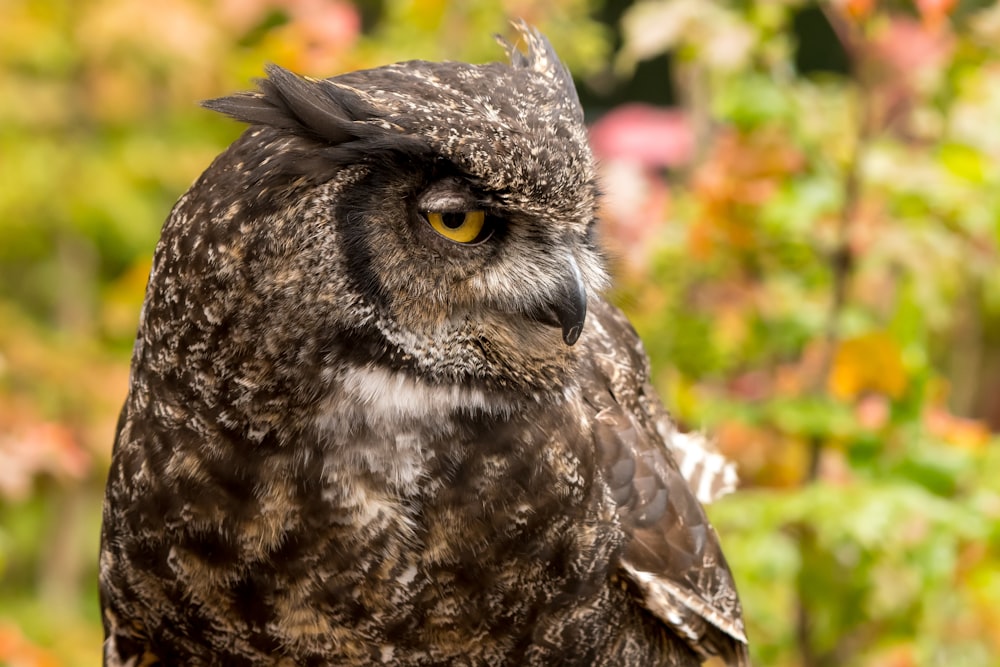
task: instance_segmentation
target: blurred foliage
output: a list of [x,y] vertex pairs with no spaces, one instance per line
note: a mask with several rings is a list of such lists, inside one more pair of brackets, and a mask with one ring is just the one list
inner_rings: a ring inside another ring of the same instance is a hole
[[710,508],[742,591],[754,656],[760,665],[993,665],[1000,657],[1000,253],[1000,6],[981,0],[885,0],[648,0],[608,3],[622,21],[608,26],[593,18],[606,8],[585,0],[366,1],[310,0],[163,0],[154,6],[123,0],[0,0],[0,481],[0,665],[91,665],[99,662],[100,634],[95,581],[102,486],[152,249],[169,206],[240,128],[199,109],[196,101],[247,87],[268,60],[318,76],[410,58],[492,60],[501,54],[488,36],[505,30],[506,16],[520,16],[541,27],[588,90],[624,85],[645,62],[667,62],[657,80],[679,103],[672,110],[618,107],[596,122],[593,139],[603,170],[605,233],[620,281],[616,294],[644,336],[665,401],[684,424],[713,433],[720,449],[739,463],[744,488]]
[[[664,396],[683,422],[714,434],[721,450],[740,463],[744,490],[710,508],[743,592],[754,656],[765,665],[991,665],[1000,663],[1000,457],[995,432],[1000,425],[996,378],[1000,368],[1000,38],[1000,8],[994,3],[840,1],[827,3],[646,0],[626,11],[616,66],[625,73],[643,59],[669,51],[684,122],[674,131],[694,135],[686,152],[660,158],[668,173],[614,154],[605,169],[645,183],[644,189],[608,189],[610,241],[621,243],[621,293],[649,347]],[[832,33],[843,71],[803,71],[804,35],[795,25],[817,16]],[[598,124],[614,123],[614,111]]]

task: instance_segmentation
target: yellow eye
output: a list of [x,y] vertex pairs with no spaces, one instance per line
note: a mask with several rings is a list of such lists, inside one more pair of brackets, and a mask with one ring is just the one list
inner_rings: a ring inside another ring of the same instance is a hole
[[463,212],[426,212],[425,216],[432,228],[440,235],[454,242],[466,244],[485,240],[488,234],[488,230],[484,231],[486,220],[486,214],[481,209]]

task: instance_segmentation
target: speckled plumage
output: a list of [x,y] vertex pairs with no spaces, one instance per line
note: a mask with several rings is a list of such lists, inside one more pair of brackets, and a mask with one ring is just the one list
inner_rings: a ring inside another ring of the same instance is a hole
[[[156,250],[107,488],[100,567],[106,665],[697,665],[707,655],[721,655],[730,665],[748,664],[740,604],[718,541],[677,463],[690,443],[675,431],[648,380],[647,358],[626,318],[599,296],[607,282],[594,232],[597,197],[594,167],[572,81],[543,37],[519,24],[528,52],[508,48],[512,64],[404,63],[317,81],[272,68],[259,91],[216,100],[207,105],[252,125],[176,203]],[[479,244],[459,245],[433,232],[421,211],[486,209],[494,235]]]

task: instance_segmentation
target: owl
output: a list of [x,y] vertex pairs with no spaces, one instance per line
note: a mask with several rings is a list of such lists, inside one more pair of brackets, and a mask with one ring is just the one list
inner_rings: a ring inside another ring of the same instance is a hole
[[580,105],[570,76],[543,35],[518,22],[523,50],[503,41],[511,62],[480,65],[411,61],[317,81],[271,65],[256,91],[209,101],[206,106],[250,125],[175,204],[157,245],[135,343],[129,392],[119,422],[104,506],[99,575],[106,665],[420,665],[698,665],[715,655],[730,666],[750,664],[740,602],[719,541],[681,468],[685,443],[654,392],[643,347],[624,315],[601,296],[608,284],[597,233],[598,186]]

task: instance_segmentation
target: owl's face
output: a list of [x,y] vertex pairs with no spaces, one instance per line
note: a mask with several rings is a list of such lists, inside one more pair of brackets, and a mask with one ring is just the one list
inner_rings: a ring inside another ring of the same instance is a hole
[[597,294],[607,282],[595,236],[596,191],[593,162],[572,81],[543,37],[528,31],[529,54],[511,51],[513,65],[411,62],[319,80],[304,79],[273,67],[257,92],[212,101],[207,105],[253,125],[208,171],[181,202],[164,231],[161,253],[200,267],[187,288],[219,303],[227,334],[260,355],[323,367],[327,376],[336,376],[338,364],[378,366],[409,373],[433,384],[457,383],[522,393],[560,389],[574,361],[574,345],[584,326],[587,296]]

